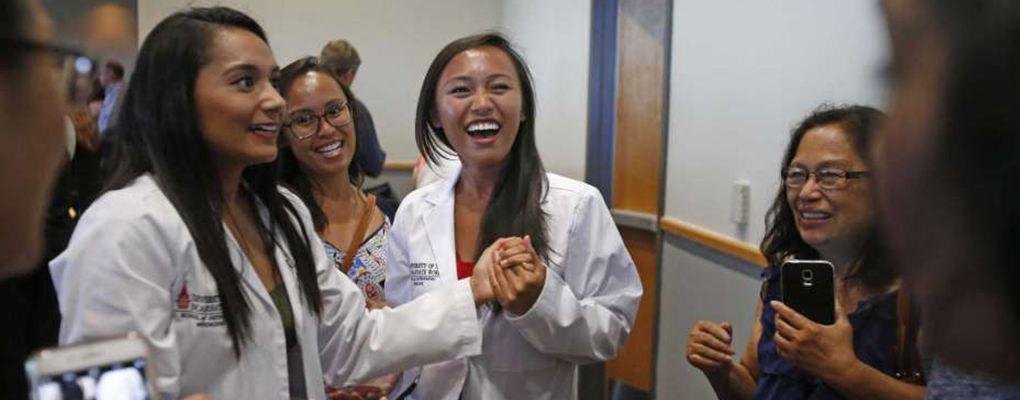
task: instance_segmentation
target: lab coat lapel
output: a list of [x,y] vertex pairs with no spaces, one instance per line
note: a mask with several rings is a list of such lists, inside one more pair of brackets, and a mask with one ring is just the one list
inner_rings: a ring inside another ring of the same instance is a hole
[[302,332],[304,313],[299,311],[304,309],[302,301],[303,297],[296,279],[297,273],[294,259],[290,251],[290,247],[283,234],[279,229],[272,229],[272,221],[270,220],[269,211],[262,201],[256,197],[256,202],[260,219],[263,225],[273,232],[276,243],[274,247],[273,255],[277,267],[281,276],[291,307],[296,332]]
[[441,282],[451,282],[457,280],[456,269],[456,261],[454,215],[454,187],[459,177],[459,169],[448,179],[441,184],[436,186],[427,197],[433,208],[423,216],[424,227],[436,262],[439,269]]
[[296,332],[303,332],[303,322],[305,314],[302,310],[308,309],[304,305],[302,293],[296,278],[297,274],[295,263],[289,252],[289,247],[281,248],[286,245],[285,239],[278,235],[277,240],[279,244],[275,249],[276,262],[283,280],[291,306],[295,329]]
[[238,273],[241,277],[243,284],[249,286],[249,293],[254,293],[256,298],[260,299],[268,305],[272,304],[271,297],[244,253],[241,246],[225,223],[222,226],[228,241],[228,249],[233,264]]

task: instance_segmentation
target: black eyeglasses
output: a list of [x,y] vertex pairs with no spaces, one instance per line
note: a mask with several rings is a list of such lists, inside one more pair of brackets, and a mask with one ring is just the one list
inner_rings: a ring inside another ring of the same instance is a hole
[[317,134],[321,128],[321,121],[324,120],[336,129],[348,124],[353,120],[348,101],[341,104],[332,103],[327,106],[323,114],[315,114],[311,112],[299,112],[292,116],[288,123],[285,124],[281,127],[288,131],[298,140],[304,140]]
[[50,53],[53,57],[53,66],[61,69],[65,74],[73,71],[79,74],[88,74],[92,72],[95,66],[94,61],[79,50],[66,46],[50,43],[44,43],[21,38],[0,38],[0,49],[7,51],[37,51]]
[[847,187],[850,179],[860,179],[870,176],[870,171],[849,171],[838,168],[822,168],[816,171],[812,172],[800,167],[789,167],[783,171],[782,176],[784,185],[788,188],[799,188],[805,185],[813,174],[816,179],[816,183],[823,189],[835,190]]

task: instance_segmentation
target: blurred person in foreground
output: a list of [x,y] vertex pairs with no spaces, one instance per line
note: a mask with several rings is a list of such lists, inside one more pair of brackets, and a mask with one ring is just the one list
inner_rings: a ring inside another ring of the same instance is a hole
[[1020,2],[1005,0],[883,0],[883,6],[892,38],[890,117],[885,136],[882,174],[878,177],[880,204],[887,218],[883,223],[907,282],[914,286],[924,311],[922,341],[932,360],[930,390],[931,398],[1020,398],[1020,356],[1020,260],[1017,251],[1020,234],[1020,94]]
[[4,143],[0,148],[0,194],[0,211],[0,287],[0,300],[5,305],[0,313],[4,321],[4,328],[0,332],[0,397],[7,399],[27,399],[29,395],[23,364],[31,351],[52,344],[54,338],[40,332],[52,332],[52,326],[35,326],[38,321],[27,317],[38,304],[35,288],[50,286],[45,271],[32,271],[44,251],[43,222],[58,169],[67,157],[63,103],[58,88],[58,79],[67,51],[53,47],[53,25],[35,0],[0,0],[0,128]]
[[[63,102],[59,93],[55,70],[66,65],[67,58],[76,56],[75,52],[53,45],[53,25],[36,0],[0,0],[0,128],[5,144],[0,147],[0,192],[22,194],[18,196],[0,196],[0,252],[0,281],[9,282],[12,277],[30,272],[42,252],[43,242],[42,227],[49,196],[57,171],[67,154],[64,137]],[[28,342],[41,339],[29,335],[25,337],[3,337],[0,353],[0,398],[14,400],[30,398],[25,378],[24,363],[29,351],[38,345]],[[33,327],[18,326],[19,321],[4,320],[3,336]],[[5,308],[30,305],[5,303]],[[194,396],[187,400],[204,400],[205,396]]]

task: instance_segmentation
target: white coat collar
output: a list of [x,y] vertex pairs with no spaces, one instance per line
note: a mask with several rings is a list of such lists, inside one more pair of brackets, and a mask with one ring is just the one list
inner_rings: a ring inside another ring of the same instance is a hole
[[428,193],[424,196],[424,200],[435,206],[436,205],[442,204],[448,201],[452,202],[454,195],[454,188],[458,180],[462,170],[460,166],[457,166],[456,169],[451,172],[448,178],[439,182],[431,186]]
[[[459,168],[447,179],[434,185],[429,193],[424,196],[425,201],[433,207],[422,214],[425,230],[435,259],[441,270],[453,271],[452,280],[456,280],[456,257],[454,215],[454,188],[461,172]],[[449,272],[443,275],[450,276]]]

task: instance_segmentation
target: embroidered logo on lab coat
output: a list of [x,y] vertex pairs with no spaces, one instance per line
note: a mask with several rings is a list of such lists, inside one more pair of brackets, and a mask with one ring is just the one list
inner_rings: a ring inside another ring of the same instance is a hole
[[194,320],[197,327],[212,327],[225,326],[220,299],[218,295],[203,295],[189,294],[186,283],[177,297],[174,309],[174,318]]
[[429,282],[433,282],[439,278],[439,269],[437,264],[433,263],[410,263],[410,278],[413,286],[422,286]]

